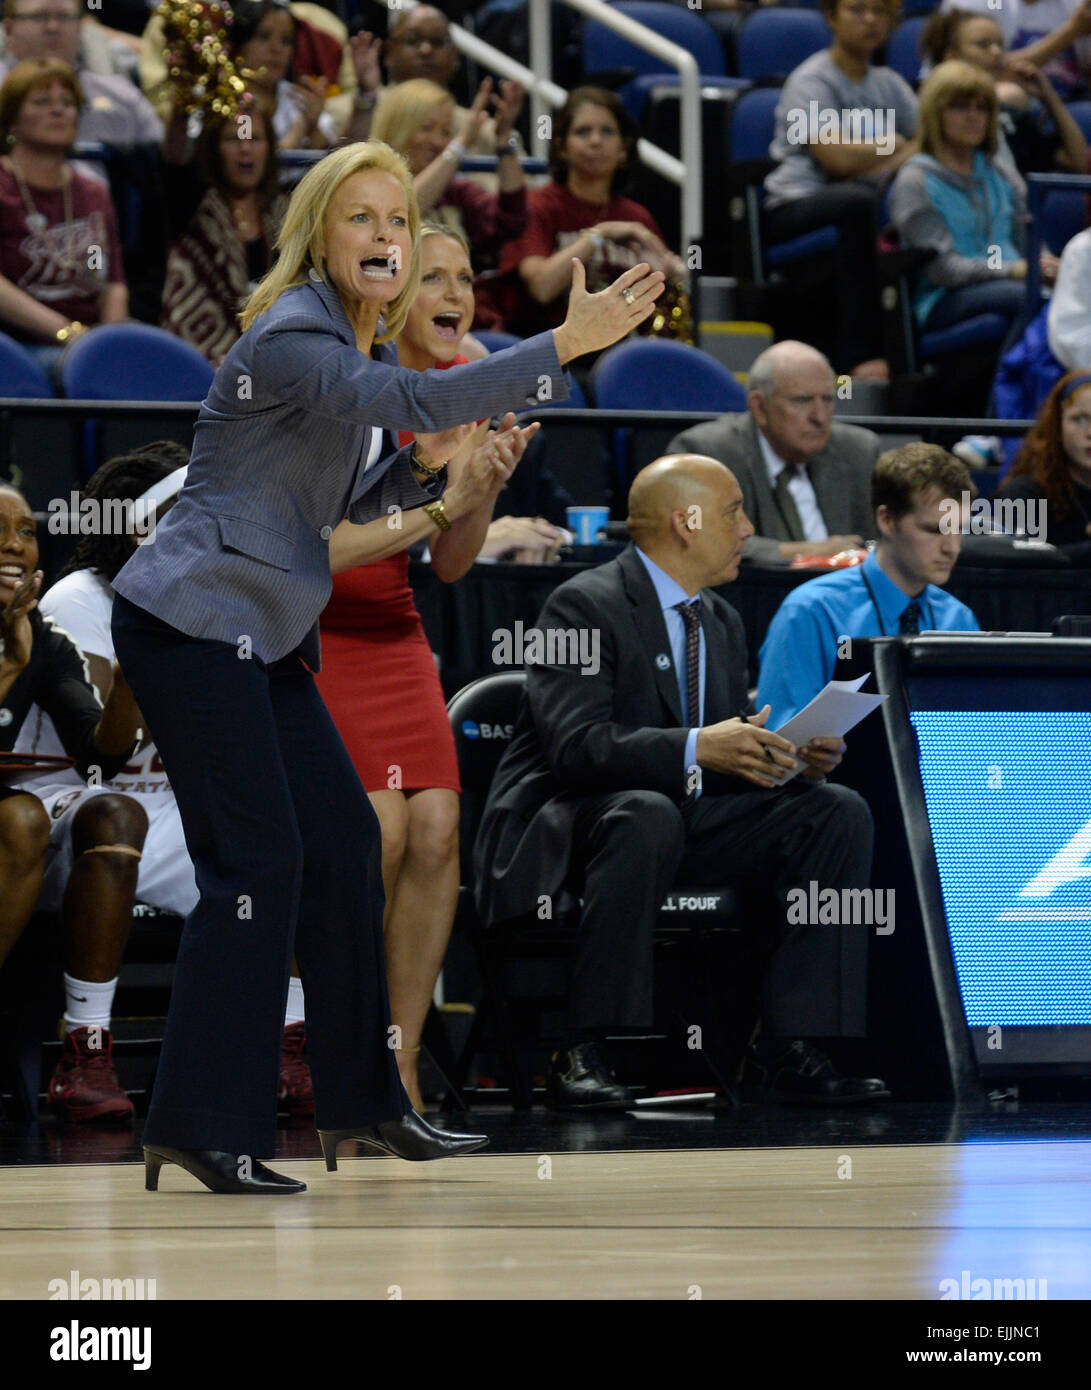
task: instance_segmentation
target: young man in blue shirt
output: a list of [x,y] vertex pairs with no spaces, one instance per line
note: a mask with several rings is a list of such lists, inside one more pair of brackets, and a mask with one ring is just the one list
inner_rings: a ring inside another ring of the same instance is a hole
[[914,442],[881,455],[872,476],[872,500],[878,537],[877,546],[862,565],[815,578],[787,595],[773,619],[760,652],[760,673],[757,704],[772,706],[768,727],[776,729],[803,708],[833,676],[838,650],[846,638],[896,635],[933,630],[979,631],[979,624],[969,608],[939,587],[948,581],[961,549],[962,529],[974,488],[965,465],[939,446]]

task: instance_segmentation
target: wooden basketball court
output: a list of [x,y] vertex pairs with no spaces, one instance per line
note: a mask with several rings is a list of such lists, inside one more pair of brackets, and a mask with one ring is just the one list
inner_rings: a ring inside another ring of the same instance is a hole
[[155,1280],[156,1299],[587,1299],[610,1298],[938,1299],[973,1280],[1024,1280],[1031,1295],[1056,1300],[1091,1297],[1091,1142],[1038,1142],[487,1155],[418,1166],[390,1159],[342,1159],[339,1173],[327,1175],[319,1160],[278,1161],[277,1169],[308,1182],[308,1193],[289,1198],[214,1197],[178,1168],[163,1168],[159,1194],[144,1193],[142,1169],[132,1163],[0,1167],[0,1297],[49,1299],[51,1281],[71,1278]]

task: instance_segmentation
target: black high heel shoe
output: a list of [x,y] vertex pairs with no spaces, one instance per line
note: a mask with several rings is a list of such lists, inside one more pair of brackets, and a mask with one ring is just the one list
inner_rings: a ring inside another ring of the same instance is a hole
[[467,1153],[487,1145],[490,1139],[484,1135],[445,1131],[432,1126],[411,1108],[402,1118],[362,1129],[318,1130],[327,1171],[337,1171],[336,1147],[342,1140],[353,1139],[379,1152],[412,1161],[425,1161]]
[[240,1176],[240,1156],[227,1152],[207,1150],[187,1150],[145,1145],[145,1186],[148,1191],[158,1190],[159,1171],[164,1163],[174,1163],[188,1171],[214,1193],[250,1193],[264,1195],[283,1195],[305,1191],[305,1184],[276,1173],[257,1160],[249,1159],[249,1177]]

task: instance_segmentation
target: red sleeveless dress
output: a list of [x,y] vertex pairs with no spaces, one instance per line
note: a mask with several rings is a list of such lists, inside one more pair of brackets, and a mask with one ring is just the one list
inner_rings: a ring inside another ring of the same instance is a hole
[[[461,792],[456,754],[436,665],[416,608],[408,576],[408,551],[334,575],[332,596],[321,618],[322,670],[314,678],[367,791],[445,788]],[[460,355],[450,363],[436,363],[437,367],[454,366],[469,360]],[[399,441],[403,445],[413,437],[403,432]]]

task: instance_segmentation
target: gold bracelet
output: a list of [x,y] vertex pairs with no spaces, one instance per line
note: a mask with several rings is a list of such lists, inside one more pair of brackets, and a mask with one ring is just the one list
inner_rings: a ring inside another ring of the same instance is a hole
[[84,331],[85,327],[80,321],[73,321],[57,330],[55,336],[56,341],[62,344],[67,342]]
[[441,532],[449,531],[452,526],[451,520],[447,517],[443,499],[441,498],[434,502],[424,504],[422,509],[435,523]]

